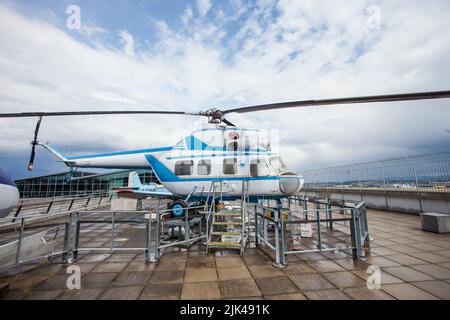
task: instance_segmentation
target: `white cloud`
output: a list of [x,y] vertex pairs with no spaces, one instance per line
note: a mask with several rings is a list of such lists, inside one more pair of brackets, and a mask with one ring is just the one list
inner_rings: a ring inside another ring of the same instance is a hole
[[[442,0],[426,3],[419,1],[378,1],[382,14],[382,29],[373,31],[367,28],[366,1],[298,1],[260,2],[250,11],[236,0],[233,12],[222,10],[216,20],[195,18],[186,11],[185,18],[190,20],[182,29],[171,29],[166,21],[154,20],[160,39],[153,45],[136,53],[134,37],[125,30],[120,32],[124,51],[112,49],[108,46],[93,48],[76,40],[62,30],[39,19],[31,20],[0,4],[0,112],[47,110],[127,109],[204,110],[213,107],[223,108],[281,101],[443,89],[450,83],[450,39],[444,30],[450,30],[450,2]],[[388,157],[431,150],[438,145],[450,149],[448,132],[450,115],[449,100],[403,103],[319,108],[262,112],[243,116],[235,114],[229,116],[230,120],[246,127],[280,128],[282,152],[289,166],[299,169]],[[75,151],[86,143],[91,147],[105,145],[116,150],[138,148],[176,143],[181,134],[198,125],[200,120],[182,117],[149,116],[145,117],[120,117],[53,119],[44,119],[41,136],[57,146],[72,146],[70,150]],[[27,151],[35,120],[15,120],[0,120],[0,151]],[[243,26],[234,35],[227,25],[238,12]],[[358,58],[357,47],[364,48]],[[271,14],[275,5],[278,15]]]
[[203,16],[207,14],[211,8],[212,7],[211,0],[196,0],[197,8],[200,15],[201,16]]
[[128,31],[124,30],[120,30],[118,33],[119,37],[120,37],[120,41],[123,46],[124,53],[128,55],[129,56],[134,56],[135,54],[135,42],[133,37]]

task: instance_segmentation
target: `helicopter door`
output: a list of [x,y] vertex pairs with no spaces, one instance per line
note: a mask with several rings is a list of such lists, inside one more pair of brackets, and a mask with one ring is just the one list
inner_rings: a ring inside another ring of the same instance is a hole
[[[223,161],[223,165],[222,170],[225,177],[228,176],[235,176],[238,172],[238,159],[236,158],[225,158]],[[238,191],[238,183],[235,181],[229,181],[225,179],[224,178],[222,185],[222,191],[225,193],[229,193]]]
[[262,159],[255,159],[251,161],[250,166],[250,172],[252,177],[255,177],[266,176],[270,175],[270,171],[268,166],[266,162]]

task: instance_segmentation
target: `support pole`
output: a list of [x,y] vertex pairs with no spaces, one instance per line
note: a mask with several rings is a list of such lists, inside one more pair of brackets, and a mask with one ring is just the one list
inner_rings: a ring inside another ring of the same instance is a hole
[[20,260],[20,255],[22,243],[24,230],[25,220],[23,217],[21,220],[21,224],[20,229],[18,242],[17,247],[15,263],[18,264]]

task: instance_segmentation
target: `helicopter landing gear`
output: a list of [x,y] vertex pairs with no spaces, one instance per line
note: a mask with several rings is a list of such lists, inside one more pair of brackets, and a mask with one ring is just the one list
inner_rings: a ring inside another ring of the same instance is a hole
[[179,217],[184,216],[185,212],[185,210],[188,206],[185,201],[181,200],[173,200],[169,205],[169,209],[172,210],[172,215],[175,217]]

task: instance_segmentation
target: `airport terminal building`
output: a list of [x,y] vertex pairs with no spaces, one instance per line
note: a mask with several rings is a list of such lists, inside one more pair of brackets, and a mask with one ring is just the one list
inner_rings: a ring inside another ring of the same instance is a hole
[[[80,171],[76,171],[72,173],[66,172],[44,176],[39,176],[15,181],[20,193],[21,198],[42,198],[51,197],[80,196],[94,194],[102,194],[109,193],[113,187],[123,187],[128,185],[128,181],[129,171],[118,171],[106,173],[96,173]],[[152,182],[159,183],[152,170],[137,170],[142,183],[147,184]]]

